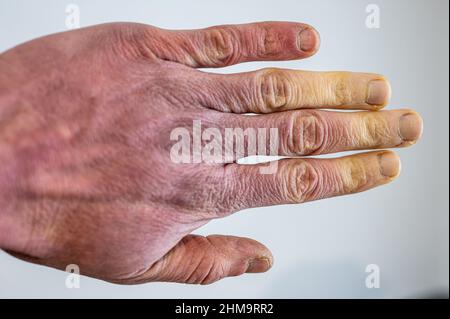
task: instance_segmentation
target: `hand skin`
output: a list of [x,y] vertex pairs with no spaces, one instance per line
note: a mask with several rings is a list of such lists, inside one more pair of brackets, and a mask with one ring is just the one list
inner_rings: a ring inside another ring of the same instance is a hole
[[[36,263],[62,269],[71,264],[78,264],[82,274],[116,283],[131,284],[155,281],[207,284],[229,276],[267,271],[274,261],[269,249],[254,240],[229,236],[196,236],[189,233],[208,222],[246,208],[282,204],[297,203],[364,191],[391,181],[400,173],[400,161],[394,153],[383,150],[332,159],[316,159],[299,157],[352,150],[366,150],[409,146],[417,141],[422,131],[422,118],[411,110],[378,111],[389,102],[390,88],[386,78],[376,74],[340,72],[314,72],[274,69],[228,75],[205,73],[195,68],[220,67],[248,61],[301,59],[313,55],[319,47],[319,36],[313,28],[305,24],[282,22],[266,22],[243,25],[223,26],[191,31],[170,31],[140,24],[120,23],[108,24],[52,35],[23,44],[0,54],[0,247],[15,256]],[[206,127],[278,127],[280,134],[280,154],[292,158],[280,160],[276,174],[259,174],[260,165],[218,164],[174,164],[169,158],[171,130],[177,127],[192,127],[192,121],[200,119]],[[362,110],[358,112],[323,111],[319,109]],[[241,113],[257,113],[261,115],[247,117]]]

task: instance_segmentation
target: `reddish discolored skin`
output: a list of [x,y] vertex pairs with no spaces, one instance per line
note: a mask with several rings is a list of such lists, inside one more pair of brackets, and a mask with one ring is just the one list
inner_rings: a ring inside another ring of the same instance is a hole
[[[166,61],[165,52],[177,55],[176,49],[164,45],[160,29],[134,24],[111,24],[45,37],[17,47],[0,56],[0,123],[2,167],[1,194],[2,247],[33,261],[64,269],[67,264],[77,263],[84,274],[111,281],[125,283],[159,278],[148,270],[185,236],[225,210],[227,200],[223,192],[223,170],[192,164],[180,165],[172,163],[169,158],[170,130],[176,127],[191,127],[193,118],[214,123],[221,114],[206,110],[196,100],[196,92],[200,91],[192,69],[174,62]],[[207,274],[196,279],[195,271],[204,274],[194,255],[185,270],[195,283],[211,282],[230,274],[239,274],[248,270],[248,257],[260,257],[269,262],[260,272],[270,268],[271,255],[263,245],[250,240],[214,237],[207,238],[191,236],[177,245],[191,247],[198,245],[206,248],[191,251],[196,252],[221,250],[222,242],[244,241],[251,248],[226,271],[206,265]],[[201,51],[194,55],[195,64],[205,64]],[[218,40],[226,32],[212,31],[212,40]]]
[[[260,91],[273,95],[256,102],[252,85],[258,81],[241,80],[241,87],[248,88],[249,95],[236,94],[228,102],[212,83],[215,75],[208,76],[189,67],[217,67],[253,60],[295,59],[310,56],[318,47],[318,37],[307,37],[311,43],[302,44],[312,50],[304,53],[299,46],[298,34],[308,26],[290,23],[269,23],[237,27],[230,26],[194,31],[174,32],[136,24],[110,24],[49,36],[26,43],[0,55],[0,247],[20,258],[62,269],[71,264],[78,264],[83,274],[113,282],[130,284],[151,281],[171,281],[193,283],[211,283],[224,277],[268,270],[273,262],[272,255],[263,245],[250,239],[227,236],[200,237],[188,234],[210,220],[247,207],[297,202],[359,191],[387,182],[398,174],[398,160],[394,159],[394,171],[387,176],[380,175],[375,155],[368,160],[355,158],[350,166],[365,170],[366,163],[370,163],[370,174],[338,173],[342,162],[307,162],[302,160],[283,162],[277,175],[251,178],[256,189],[251,191],[243,169],[235,165],[174,164],[170,159],[170,131],[177,127],[191,127],[193,120],[200,119],[205,127],[240,127],[253,126],[239,115],[224,113],[242,101],[244,108],[236,113],[244,113],[248,105],[255,105],[254,111],[264,113],[295,108],[287,96],[276,96],[272,89]],[[380,125],[362,125],[373,130],[370,141],[358,136],[360,120],[320,111],[293,111],[270,115],[255,126],[280,126],[283,138],[281,152],[287,155],[304,155],[353,149],[392,147],[404,144],[393,121],[407,111],[387,115]],[[338,130],[340,121],[355,122],[355,131]],[[320,120],[326,130],[308,124],[308,118]],[[346,107],[327,95],[332,107]],[[341,145],[334,140],[341,135],[349,137]],[[371,178],[360,183],[358,175]],[[312,131],[305,131],[304,127],[312,127]]]
[[[2,55],[1,62],[2,103],[6,101],[0,110],[2,142],[0,146],[6,157],[2,169],[11,173],[2,184],[3,194],[10,195],[2,199],[2,215],[15,215],[12,224],[7,228],[17,228],[21,235],[12,243],[6,238],[6,248],[37,258],[46,264],[62,268],[71,263],[79,264],[82,273],[113,281],[126,281],[130,278],[136,278],[162,257],[182,238],[214,216],[218,208],[213,204],[223,196],[218,185],[223,178],[220,173],[205,175],[198,165],[178,165],[171,162],[169,156],[170,130],[175,127],[192,125],[192,118],[214,119],[215,116],[194,103],[193,93],[195,85],[191,79],[191,70],[180,65],[150,57],[144,57],[126,37],[133,32],[143,32],[138,25],[112,25],[52,36],[25,44]],[[8,87],[18,88],[9,92]]]

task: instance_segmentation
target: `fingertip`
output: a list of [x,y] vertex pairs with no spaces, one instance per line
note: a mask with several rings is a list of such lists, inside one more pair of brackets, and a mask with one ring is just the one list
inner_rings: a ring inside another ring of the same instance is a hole
[[273,263],[273,259],[269,257],[265,256],[264,257],[260,257],[249,260],[248,266],[246,272],[247,273],[261,273],[266,272],[272,267]]
[[338,194],[341,195],[350,194],[362,192],[388,183],[400,176],[401,166],[400,158],[394,152],[387,150],[381,150],[351,155],[337,160],[341,163],[340,170],[340,177],[344,185],[343,190]]
[[316,29],[311,26],[307,25],[306,26],[306,27],[301,30],[300,31],[297,37],[297,46],[299,50],[305,53],[309,56],[315,54],[319,49],[321,41],[320,36],[320,35]]
[[377,154],[380,170],[381,175],[386,178],[392,180],[396,178],[400,175],[401,171],[401,161],[399,156],[395,153],[391,151],[383,151],[378,154]]
[[416,112],[408,109],[399,119],[399,134],[404,142],[405,146],[409,146],[415,144],[421,137],[423,133],[423,120],[421,116]]
[[260,273],[268,271],[273,265],[274,259],[272,254],[270,250],[266,246],[259,242],[253,239],[244,237],[240,239],[240,245],[242,250],[247,253],[249,257],[248,262],[246,273]]
[[392,93],[392,89],[390,83],[386,78],[382,77],[383,78],[376,79],[369,81],[367,89],[367,94],[366,103],[372,106],[376,110],[384,108],[389,102],[391,98]]

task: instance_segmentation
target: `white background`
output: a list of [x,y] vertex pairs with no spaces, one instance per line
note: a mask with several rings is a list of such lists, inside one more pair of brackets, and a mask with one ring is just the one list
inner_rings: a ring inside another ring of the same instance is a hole
[[[217,72],[236,72],[271,66],[316,70],[344,70],[383,73],[390,79],[394,90],[390,107],[412,107],[423,115],[425,127],[423,139],[413,148],[399,150],[403,165],[403,173],[395,183],[365,193],[300,205],[263,208],[244,211],[226,219],[215,221],[198,231],[202,234],[220,233],[254,238],[264,243],[274,252],[275,265],[269,273],[227,279],[209,286],[154,283],[137,286],[119,286],[83,277],[80,289],[66,289],[64,272],[22,262],[0,252],[0,297],[63,297],[186,298],[245,297],[250,298],[349,297],[364,298],[448,296],[449,278],[449,143],[448,0],[400,1],[385,1],[265,0],[188,1],[184,0],[71,1],[42,0],[38,1],[0,0],[0,52],[35,37],[65,30],[65,8],[71,2],[80,6],[82,26],[114,21],[135,21],[175,29],[197,28],[220,24],[239,23],[267,20],[285,20],[311,23],[321,32],[322,42],[320,53],[308,60],[270,63],[249,63],[224,69]],[[381,272],[381,289],[365,288],[365,266],[373,263],[379,265]],[[370,29],[365,26],[366,7],[370,2],[379,5],[381,12],[381,25],[379,29]]]

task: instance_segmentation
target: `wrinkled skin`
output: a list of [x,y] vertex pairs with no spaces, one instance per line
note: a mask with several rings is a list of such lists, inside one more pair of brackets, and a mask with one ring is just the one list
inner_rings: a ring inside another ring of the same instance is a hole
[[[24,44],[0,54],[0,247],[19,258],[61,269],[70,264],[78,264],[82,274],[113,282],[130,284],[154,281],[168,281],[203,284],[248,272],[265,272],[272,265],[273,257],[266,247],[251,239],[228,236],[196,236],[188,234],[212,219],[226,216],[244,208],[301,202],[362,191],[390,181],[399,174],[399,160],[392,152],[380,151],[327,160],[307,159],[280,160],[276,174],[260,174],[260,165],[216,164],[177,164],[170,160],[171,132],[176,127],[192,128],[192,120],[201,120],[203,126],[223,129],[227,127],[278,127],[280,134],[280,155],[297,156],[331,153],[348,150],[376,149],[411,145],[420,137],[422,124],[420,117],[411,110],[379,111],[389,100],[389,85],[382,75],[344,72],[318,73],[271,69],[227,76],[197,71],[196,67],[219,67],[252,60],[284,60],[308,57],[317,51],[319,40],[315,30],[300,39],[299,31],[314,29],[298,23],[270,23],[218,27],[196,31],[169,31],[143,25],[118,23],[104,25],[53,35]],[[319,108],[362,109],[358,114],[313,110]],[[376,88],[366,89],[371,80],[378,81]],[[241,113],[264,113],[250,118]]]

